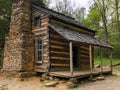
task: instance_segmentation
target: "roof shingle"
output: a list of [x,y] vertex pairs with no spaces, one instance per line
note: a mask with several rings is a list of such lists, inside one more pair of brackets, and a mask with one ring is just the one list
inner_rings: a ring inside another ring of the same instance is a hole
[[81,24],[76,21],[75,20],[74,18],[70,17],[58,12],[52,10],[41,6],[40,5],[34,4],[32,2],[32,7],[33,7],[44,12],[48,14],[48,15],[61,20],[65,22],[76,26],[84,29],[85,30],[92,32],[94,32],[95,34],[96,31],[89,28]]
[[84,34],[73,30],[68,29],[58,26],[50,24],[49,23],[49,27],[56,31],[56,32],[64,37],[68,40],[74,41],[87,44],[92,45],[104,47],[109,48],[113,48],[111,46],[106,43],[101,41],[94,37],[93,36]]

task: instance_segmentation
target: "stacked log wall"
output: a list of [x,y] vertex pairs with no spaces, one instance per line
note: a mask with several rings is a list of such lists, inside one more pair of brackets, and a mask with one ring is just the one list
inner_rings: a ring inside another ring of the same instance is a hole
[[39,16],[40,14],[40,27],[34,27],[34,24],[32,28],[34,28],[32,30],[34,34],[35,37],[43,35],[42,36],[43,48],[43,53],[42,55],[43,59],[41,63],[40,61],[40,63],[35,60],[35,71],[40,72],[47,72],[49,68],[49,31],[48,27],[49,19],[48,15],[43,12],[42,13],[39,9],[39,11],[35,9],[33,11],[33,19],[35,16]]
[[[80,69],[85,70],[89,70],[90,68],[90,62],[89,49],[89,45],[80,45],[80,53],[79,51],[80,55]],[[93,50],[93,49],[92,48],[92,50]],[[93,55],[93,52],[92,53]]]
[[55,31],[51,29],[50,32],[50,54],[51,58],[50,56],[51,67],[51,71],[60,70],[69,70],[70,66],[70,62],[69,49],[69,43],[66,39],[55,32]]

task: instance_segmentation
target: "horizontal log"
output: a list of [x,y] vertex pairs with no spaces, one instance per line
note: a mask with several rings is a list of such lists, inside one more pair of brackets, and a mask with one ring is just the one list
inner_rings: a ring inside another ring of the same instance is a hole
[[50,61],[48,60],[43,60],[44,63],[48,63]]
[[41,16],[41,19],[45,19],[49,17],[47,16],[49,15],[45,14]]
[[[120,63],[117,63],[112,65],[113,67],[118,66],[120,65]],[[110,66],[111,66],[111,65],[110,64]]]
[[50,43],[50,46],[54,46],[63,47],[65,49],[69,48],[69,46],[65,45],[56,44],[54,43]]
[[79,55],[82,57],[89,57],[89,55],[81,54]]
[[44,57],[50,56],[47,54],[43,54]]
[[80,54],[84,54],[89,56],[89,51],[80,50]]
[[87,50],[89,50],[89,47],[81,46],[80,45],[80,49]]
[[71,65],[67,64],[51,64],[51,66],[56,66],[65,67],[69,67]]
[[80,49],[80,52],[84,52],[88,53],[89,51],[90,50]]
[[70,58],[66,58],[60,57],[51,57],[51,59],[60,60],[70,60]]
[[88,57],[80,57],[80,60],[88,60],[89,62],[90,58]]
[[35,35],[47,34],[48,32],[49,31],[45,31],[41,32],[35,33]]
[[35,70],[38,70],[47,69],[47,67],[42,65],[43,66],[35,66]]
[[48,45],[48,42],[44,42],[43,45]]
[[50,48],[54,48],[61,49],[65,49],[65,47],[60,46],[50,45]]
[[40,30],[47,30],[49,28],[47,27],[44,27],[40,28]]
[[90,56],[89,55],[89,54],[81,52],[80,51],[80,55]]
[[41,23],[46,22],[50,21],[49,20],[49,18],[45,18],[41,20]]
[[91,61],[85,60],[80,60],[80,62],[89,62]]
[[63,40],[65,41],[67,40],[63,37],[56,36],[58,37],[50,37],[50,41],[51,40],[55,41],[53,40],[58,41],[56,40],[61,41]]
[[47,26],[48,24],[48,22],[43,22],[42,21],[41,26]]
[[49,60],[52,62],[50,63],[57,64],[70,64],[69,60],[62,60],[54,59]]
[[60,57],[69,58],[71,56],[69,54],[65,54],[55,53],[51,53],[49,54],[53,57]]
[[69,55],[69,52],[65,52],[55,51],[51,51],[51,53],[56,54],[62,54]]
[[56,40],[57,41],[53,40],[50,40],[51,45],[52,44],[55,44],[58,45],[56,44],[61,45],[69,46],[69,43]]
[[65,47],[64,49],[56,48],[51,48],[50,46],[50,50],[53,51],[59,52],[57,51],[62,52],[69,52],[69,47]]
[[50,32],[50,37],[53,38],[65,38],[57,33]]
[[[31,31],[35,32],[43,30],[48,30],[48,27],[46,26],[41,26],[39,27],[33,28],[33,30]],[[41,29],[41,27],[42,27],[42,28]]]

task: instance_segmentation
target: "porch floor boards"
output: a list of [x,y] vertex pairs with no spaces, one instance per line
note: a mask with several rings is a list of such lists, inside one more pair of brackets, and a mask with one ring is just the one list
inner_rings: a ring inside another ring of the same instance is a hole
[[[69,78],[74,77],[78,78],[82,78],[87,77],[91,75],[90,70],[82,70],[80,71],[75,71],[73,72],[73,76],[70,75],[70,71],[59,71],[49,72],[49,75],[58,77]],[[99,75],[101,73],[100,68],[97,68],[93,69],[92,75]],[[105,70],[104,68],[102,74],[108,74],[112,73],[110,69],[109,68],[105,68]]]

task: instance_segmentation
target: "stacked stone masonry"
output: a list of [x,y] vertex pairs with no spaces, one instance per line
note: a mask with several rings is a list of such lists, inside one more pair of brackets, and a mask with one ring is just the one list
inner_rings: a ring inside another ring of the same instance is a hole
[[31,15],[30,4],[30,0],[12,0],[13,2],[12,7],[12,11],[10,27],[10,31],[8,37],[6,37],[5,44],[4,53],[3,70],[4,71],[8,71],[25,72],[32,72],[34,69],[34,45],[33,40],[34,36],[32,32],[31,25]]

